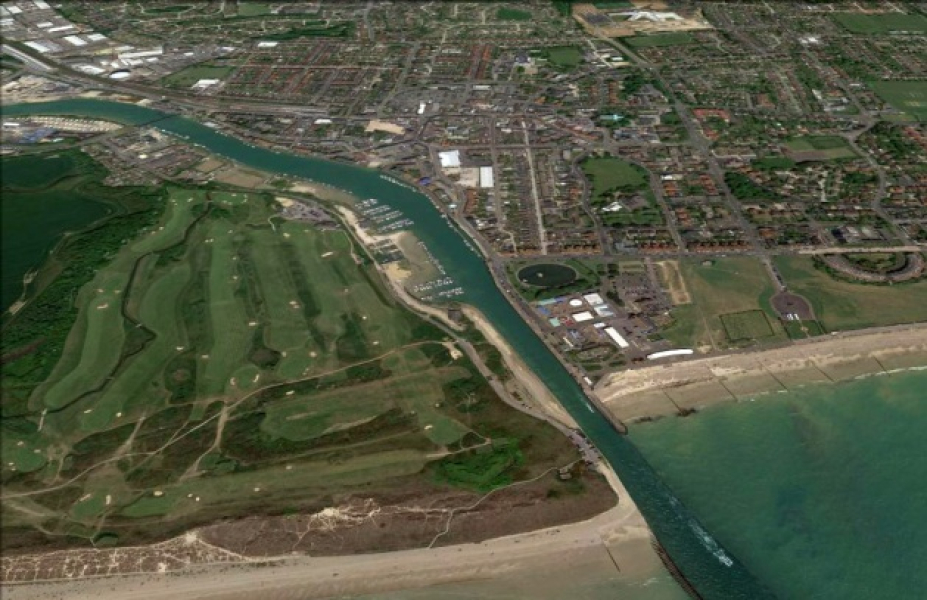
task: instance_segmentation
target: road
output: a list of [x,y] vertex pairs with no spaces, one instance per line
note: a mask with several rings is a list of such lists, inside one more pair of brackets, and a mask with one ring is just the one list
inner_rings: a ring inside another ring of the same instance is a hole
[[524,121],[522,123],[524,138],[524,150],[528,165],[528,169],[531,187],[532,198],[537,222],[538,241],[542,255],[548,254],[547,245],[547,234],[544,226],[542,205],[538,189],[536,172],[534,164],[532,149],[530,142],[528,123]]
[[0,47],[0,51],[21,61],[28,67],[44,73],[48,73],[56,70],[56,68],[44,62],[39,60],[28,54],[15,48],[8,44],[2,44]]

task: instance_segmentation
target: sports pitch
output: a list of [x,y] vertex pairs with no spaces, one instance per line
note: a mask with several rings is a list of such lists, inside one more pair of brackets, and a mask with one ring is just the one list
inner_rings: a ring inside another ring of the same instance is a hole
[[793,138],[786,142],[786,146],[793,154],[795,158],[828,160],[847,158],[854,158],[856,154],[846,141],[836,136],[806,136]]
[[864,34],[885,34],[902,32],[917,33],[927,33],[927,17],[920,14],[910,14],[891,12],[878,14],[846,13],[834,13],[834,19],[850,32]]
[[746,257],[733,257],[704,261],[686,260],[678,262],[677,268],[684,281],[688,303],[675,306],[671,312],[675,321],[662,335],[679,347],[720,349],[758,342],[785,340],[785,332],[778,320],[770,313],[769,300],[776,291],[764,266],[757,259]]
[[917,81],[873,81],[868,83],[869,87],[883,100],[896,109],[911,115],[921,121],[927,121],[927,79]]

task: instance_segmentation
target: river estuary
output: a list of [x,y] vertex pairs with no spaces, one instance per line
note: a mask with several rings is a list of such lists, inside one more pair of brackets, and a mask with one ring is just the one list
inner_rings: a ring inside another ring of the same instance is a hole
[[774,597],[731,553],[721,547],[662,481],[630,440],[617,432],[611,423],[590,404],[583,390],[499,291],[484,260],[443,216],[427,197],[411,188],[388,180],[375,170],[254,147],[189,119],[170,115],[142,106],[95,99],[76,99],[3,107],[4,115],[51,114],[102,118],[134,125],[149,123],[167,133],[176,135],[245,166],[282,175],[303,178],[343,189],[360,198],[376,198],[381,202],[401,211],[414,222],[410,229],[430,250],[465,292],[459,299],[478,308],[530,367],[545,383],[617,472],[656,536],[686,578],[705,599],[741,599],[757,600]]

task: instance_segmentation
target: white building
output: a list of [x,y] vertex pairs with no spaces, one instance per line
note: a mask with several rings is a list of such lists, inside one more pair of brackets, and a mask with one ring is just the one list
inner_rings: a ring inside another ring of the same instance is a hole
[[451,151],[439,152],[439,158],[442,168],[446,169],[449,168],[460,168],[461,164],[460,159],[460,154],[459,150],[455,150]]
[[616,329],[612,327],[609,327],[604,330],[607,335],[622,349],[628,348],[630,345],[625,338],[618,333]]
[[493,167],[489,166],[480,167],[479,172],[479,181],[480,187],[485,189],[494,187],[494,182]]

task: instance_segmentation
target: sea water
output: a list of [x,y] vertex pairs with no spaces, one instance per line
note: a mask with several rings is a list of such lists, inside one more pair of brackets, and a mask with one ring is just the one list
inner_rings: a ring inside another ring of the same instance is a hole
[[686,418],[671,418],[631,427],[631,437],[667,484],[725,547],[780,598],[858,600],[927,598],[927,371],[870,377],[829,386],[818,386],[741,403],[718,406]]

